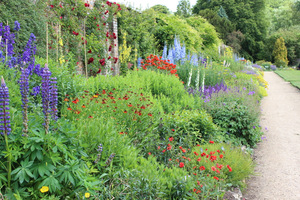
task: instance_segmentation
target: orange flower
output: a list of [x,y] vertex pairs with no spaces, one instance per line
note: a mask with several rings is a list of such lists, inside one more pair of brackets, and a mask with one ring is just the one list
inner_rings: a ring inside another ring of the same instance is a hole
[[90,115],[88,118],[92,118],[94,117]]
[[67,98],[65,98],[64,101],[69,101],[69,99]]
[[86,107],[83,103],[82,108],[86,108]]
[[72,109],[69,107],[66,109],[71,111]]

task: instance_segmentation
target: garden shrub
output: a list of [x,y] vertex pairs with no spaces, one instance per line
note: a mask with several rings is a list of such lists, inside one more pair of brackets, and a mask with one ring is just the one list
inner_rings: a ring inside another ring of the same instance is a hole
[[241,90],[234,90],[226,92],[220,91],[222,92],[212,94],[211,99],[204,104],[204,108],[211,114],[213,118],[213,122],[221,127],[226,132],[226,136],[228,140],[235,144],[240,145],[242,144],[245,145],[253,146],[259,141],[262,134],[259,124],[259,110],[258,103],[253,96],[253,91],[248,92]]

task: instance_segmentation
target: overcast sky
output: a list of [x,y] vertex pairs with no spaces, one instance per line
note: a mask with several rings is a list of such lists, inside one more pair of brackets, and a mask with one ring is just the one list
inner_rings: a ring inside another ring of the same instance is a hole
[[[125,3],[123,4],[128,5],[130,4],[134,6],[132,7],[138,8],[142,8],[142,10],[146,9],[158,4],[164,5],[168,7],[172,12],[176,12],[177,7],[179,0],[116,0],[116,2],[121,3]],[[195,5],[197,0],[190,0],[191,6],[193,6]]]

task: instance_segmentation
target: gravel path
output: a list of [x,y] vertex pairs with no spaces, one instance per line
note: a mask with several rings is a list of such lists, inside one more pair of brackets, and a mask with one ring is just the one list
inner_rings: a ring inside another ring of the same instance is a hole
[[245,194],[245,198],[249,200],[300,200],[300,91],[286,82],[276,74],[272,72],[265,72],[265,79],[269,84],[268,96],[263,99],[261,105],[262,110],[261,125],[265,130],[267,128],[263,137],[263,141],[259,143],[254,153],[254,159],[257,165],[255,170],[257,174],[257,176],[251,178],[248,182],[248,188]]

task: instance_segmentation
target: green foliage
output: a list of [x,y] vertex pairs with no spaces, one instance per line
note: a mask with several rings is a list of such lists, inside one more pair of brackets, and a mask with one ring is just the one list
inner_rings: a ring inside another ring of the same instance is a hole
[[[153,29],[153,23],[155,20],[155,12],[151,9],[142,12],[134,10],[130,8],[126,8],[125,6],[122,6],[122,11],[121,9],[120,14],[118,17],[118,40],[120,45],[124,44],[123,34],[127,34],[126,40],[128,45],[132,47],[132,48],[136,48],[138,53],[138,57],[145,57],[156,51],[156,47],[157,41],[155,40],[154,33],[155,29]],[[130,55],[131,60],[134,60],[134,51]]]
[[26,45],[29,38],[30,33],[34,33],[36,37],[39,44],[37,47],[37,55],[45,56],[45,46],[46,42],[45,40],[46,36],[45,31],[46,33],[46,18],[43,12],[44,1],[37,1],[25,0],[23,1],[13,0],[11,1],[0,1],[0,22],[4,25],[8,24],[10,27],[14,27],[14,22],[17,21],[20,23],[21,30],[18,33],[16,37],[15,53],[21,52]]
[[198,0],[196,4],[193,8],[193,13],[198,15],[200,11],[207,9],[214,10],[212,11],[217,12],[222,5],[228,16],[228,20],[236,27],[236,30],[240,30],[245,36],[245,40],[242,44],[242,50],[239,52],[248,59],[258,59],[262,57],[261,52],[262,54],[264,46],[263,42],[266,36],[267,32],[267,22],[265,19],[265,0],[258,0],[252,1],[248,0],[244,1],[239,1],[229,0],[225,2],[220,0],[210,1],[202,0]]
[[158,4],[158,5],[153,6],[150,8],[159,13],[167,14],[171,14],[171,12],[166,6]]
[[272,57],[272,53],[274,49],[274,45],[277,39],[281,37],[283,37],[287,51],[287,59],[289,60],[289,64],[291,65],[295,65],[297,64],[297,60],[300,56],[300,27],[298,24],[297,26],[293,26],[286,29],[280,29],[269,36],[266,41],[265,58],[265,59],[270,61],[274,61],[274,58]]
[[239,91],[231,91],[227,93],[225,92],[220,92],[216,94],[213,94],[210,100],[204,104],[204,108],[206,109],[208,113],[212,115],[214,123],[220,126],[226,132],[226,136],[228,140],[235,144],[241,144],[246,145],[253,146],[259,141],[262,134],[259,127],[259,113],[257,103],[254,98],[251,97],[251,95],[247,94],[249,92]]
[[281,37],[277,39],[274,46],[273,54],[275,62],[275,65],[279,66],[283,66],[284,67],[288,65],[287,53],[287,49],[285,45],[284,39]]
[[217,32],[218,34],[219,32],[220,37],[223,41],[227,41],[227,35],[231,33],[235,28],[233,24],[226,18],[223,18],[218,15],[215,11],[209,9],[200,10],[198,14],[207,20],[208,20],[208,22],[214,26]]
[[180,0],[178,3],[177,8],[177,12],[176,10],[175,15],[181,16],[185,18],[189,17],[191,14],[191,10],[190,1],[188,0]]

